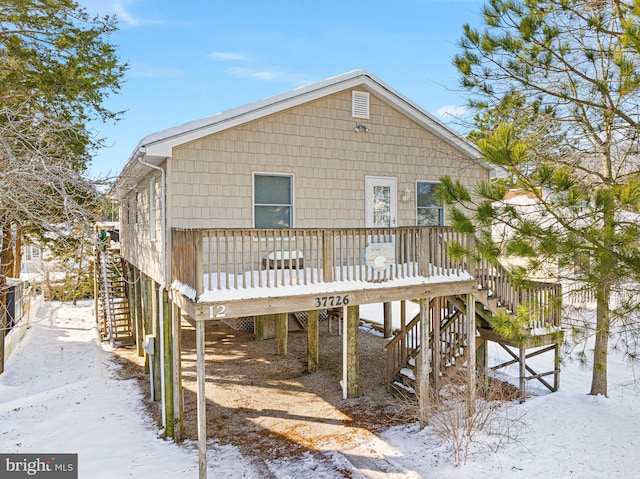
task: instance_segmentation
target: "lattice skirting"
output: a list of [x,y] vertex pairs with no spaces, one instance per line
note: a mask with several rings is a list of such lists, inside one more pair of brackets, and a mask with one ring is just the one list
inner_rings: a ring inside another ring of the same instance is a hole
[[254,326],[253,316],[248,317],[232,318],[226,318],[222,320],[225,324],[233,329],[238,331],[253,330]]
[[[233,329],[238,331],[253,330],[254,326],[254,322],[253,315],[249,317],[231,318],[226,318],[222,320],[225,324]],[[306,328],[308,323],[308,316],[307,312],[293,312],[299,322]],[[328,317],[328,314],[326,310],[320,310],[319,317],[319,321],[327,321]]]

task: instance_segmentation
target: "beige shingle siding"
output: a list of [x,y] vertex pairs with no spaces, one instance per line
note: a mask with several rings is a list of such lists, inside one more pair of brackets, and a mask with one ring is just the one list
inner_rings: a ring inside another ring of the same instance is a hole
[[[170,213],[173,227],[252,227],[252,172],[290,174],[294,176],[294,226],[299,227],[364,227],[365,176],[386,176],[398,178],[398,194],[408,188],[413,192],[411,201],[398,204],[399,226],[414,225],[416,221],[415,202],[415,184],[416,180],[437,182],[441,176],[447,174],[458,178],[468,187],[489,176],[487,170],[371,94],[371,117],[367,120],[351,119],[351,91],[345,91],[175,148],[171,167],[172,195]],[[368,133],[353,131],[356,123],[364,123],[369,129]]]
[[[129,221],[120,221],[121,235],[121,254],[129,262],[143,271],[160,284],[162,280],[161,261],[161,230],[162,226],[161,199],[161,181],[159,173],[154,172],[153,176],[143,178],[127,196],[129,207]],[[155,240],[151,240],[149,217],[150,180],[155,179],[155,219],[154,223],[155,231]],[[126,207],[121,207],[121,215],[126,214]]]

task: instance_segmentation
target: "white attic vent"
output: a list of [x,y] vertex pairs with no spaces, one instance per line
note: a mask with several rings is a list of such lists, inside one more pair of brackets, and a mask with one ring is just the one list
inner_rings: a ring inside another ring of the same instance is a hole
[[360,91],[352,91],[352,117],[355,118],[369,119],[370,114],[369,107],[369,93]]

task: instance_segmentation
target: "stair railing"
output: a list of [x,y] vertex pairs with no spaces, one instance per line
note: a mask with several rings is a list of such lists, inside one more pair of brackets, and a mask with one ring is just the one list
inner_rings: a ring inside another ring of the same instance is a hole
[[104,301],[104,306],[106,317],[108,337],[112,347],[115,343],[114,330],[113,317],[111,305],[111,300],[109,288],[107,266],[108,257],[106,252],[100,252],[100,258],[102,277],[102,285]]
[[407,324],[405,329],[399,333],[384,346],[387,352],[387,379],[390,384],[404,366],[405,367],[410,359],[415,357],[419,350],[420,336],[420,331],[419,327],[420,321],[420,315],[418,314]]
[[[408,365],[409,360],[416,359],[421,352],[420,343],[420,315],[418,314],[407,324],[405,330],[401,331],[384,346],[387,351],[387,382],[392,383],[403,368]],[[440,329],[440,361],[441,369],[454,362],[456,357],[463,355],[466,348],[466,338],[465,315],[463,311],[458,310],[443,319]],[[429,347],[433,353],[433,336],[434,324],[430,324],[429,329],[431,333],[429,341]],[[433,299],[430,305],[430,321],[433,322],[435,315]]]

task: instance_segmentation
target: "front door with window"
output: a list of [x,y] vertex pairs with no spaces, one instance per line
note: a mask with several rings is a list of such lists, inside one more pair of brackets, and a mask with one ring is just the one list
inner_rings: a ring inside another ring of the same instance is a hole
[[366,177],[365,181],[366,191],[365,199],[366,203],[366,211],[365,226],[369,228],[388,228],[397,226],[397,179],[385,177]]

